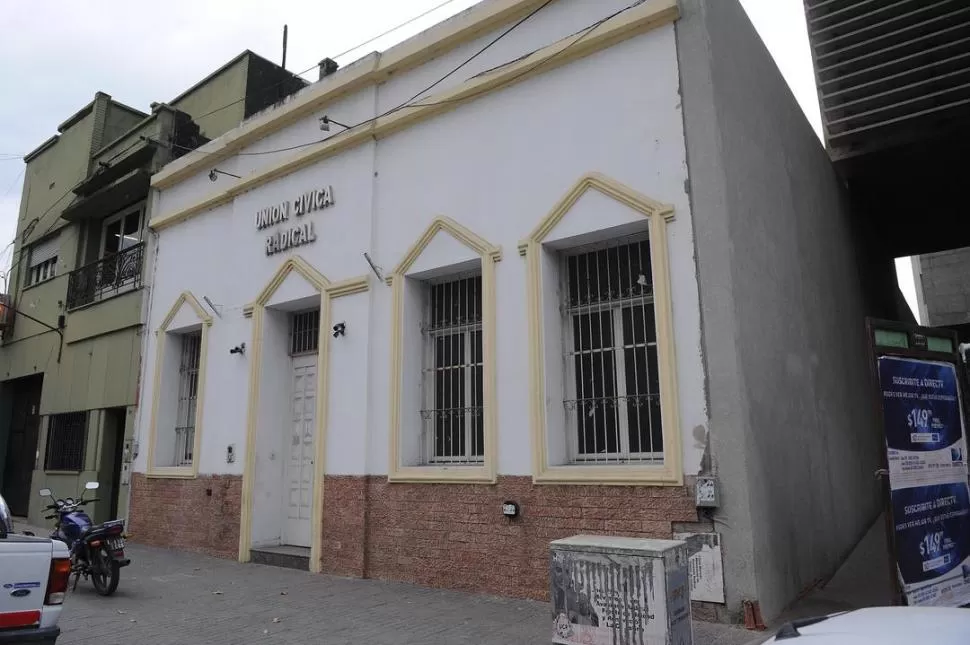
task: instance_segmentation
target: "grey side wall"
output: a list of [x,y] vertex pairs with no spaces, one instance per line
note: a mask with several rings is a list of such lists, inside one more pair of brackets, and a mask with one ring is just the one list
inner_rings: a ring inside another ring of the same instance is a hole
[[872,417],[864,328],[865,296],[857,264],[847,199],[824,150],[737,0],[681,0],[682,18],[677,26],[707,375],[713,462],[724,492],[716,523],[723,536],[729,609],[739,610],[742,598],[758,600],[766,620],[775,616],[804,589],[833,572],[880,512],[880,492],[873,477],[880,455],[879,433]]
[[922,323],[931,326],[952,325],[970,323],[970,248],[962,248],[935,253],[921,255],[919,263],[921,273],[920,277],[926,311],[929,318]]

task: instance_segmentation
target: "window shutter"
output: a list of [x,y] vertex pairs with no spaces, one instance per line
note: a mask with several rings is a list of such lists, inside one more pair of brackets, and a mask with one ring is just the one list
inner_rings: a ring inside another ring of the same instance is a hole
[[59,239],[59,235],[55,235],[34,244],[30,248],[30,252],[29,265],[31,268],[58,256],[60,246]]

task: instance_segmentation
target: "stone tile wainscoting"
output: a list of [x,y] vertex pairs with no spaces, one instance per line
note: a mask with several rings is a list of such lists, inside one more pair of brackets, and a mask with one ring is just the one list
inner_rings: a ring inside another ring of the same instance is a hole
[[[501,476],[495,485],[389,483],[384,476],[325,476],[324,489],[322,568],[325,573],[343,576],[393,580],[465,591],[540,600],[548,599],[548,542],[581,533],[670,539],[673,525],[699,521],[690,487],[566,485],[534,485],[528,476]],[[240,476],[200,476],[194,479],[159,479],[137,474],[132,479],[131,541],[236,559],[237,555],[241,491]],[[514,500],[520,507],[519,517],[510,520],[502,514],[502,503]]]
[[130,518],[127,530],[131,541],[159,547],[182,549],[213,556],[236,559],[238,550],[242,480],[241,476],[225,475],[203,475],[189,479],[150,478],[140,473],[134,473],[131,482]]
[[[697,522],[698,516],[689,488],[567,485],[533,485],[531,477],[500,476],[496,485],[387,483],[387,477],[326,477],[324,490],[323,569],[327,573],[411,582],[428,586],[542,600],[548,597],[548,542],[579,533],[609,534],[638,537],[671,538],[672,523]],[[514,500],[520,507],[520,516],[511,520],[502,515],[502,503]]]

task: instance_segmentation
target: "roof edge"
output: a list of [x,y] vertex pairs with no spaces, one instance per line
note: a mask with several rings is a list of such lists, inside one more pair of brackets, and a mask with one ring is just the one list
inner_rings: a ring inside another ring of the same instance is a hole
[[23,158],[24,162],[28,163],[34,159],[58,141],[60,136],[58,133],[49,138],[32,151],[26,154]]
[[358,61],[311,85],[307,95],[265,115],[234,128],[206,145],[203,152],[188,154],[169,164],[153,177],[152,186],[158,188],[169,187],[195,173],[197,169],[231,154],[235,150],[281,129],[293,121],[349,92],[377,83],[391,75],[412,69],[487,32],[519,19],[543,4],[547,0],[486,0],[459,13],[380,53],[369,54],[360,60],[377,57],[371,69],[364,71],[357,65]]
[[[280,68],[280,66],[249,49],[245,49],[239,54],[197,82],[174,98],[166,103],[173,106],[179,101],[183,99],[221,74],[248,56],[255,57],[267,62]],[[290,74],[296,78],[301,78],[294,74]]]

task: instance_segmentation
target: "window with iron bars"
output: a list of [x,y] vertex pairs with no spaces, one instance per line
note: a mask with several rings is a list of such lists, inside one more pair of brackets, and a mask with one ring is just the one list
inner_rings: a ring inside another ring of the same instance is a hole
[[316,309],[292,314],[290,318],[290,355],[298,355],[318,352],[319,344],[320,320],[320,309]]
[[657,346],[649,244],[647,239],[629,238],[562,255],[561,267],[564,356],[565,409],[571,462],[575,463],[618,464],[663,462],[663,441]]
[[194,446],[199,372],[201,349],[201,331],[180,334],[179,382],[175,436],[175,467],[192,466],[194,457]]
[[52,415],[49,418],[45,459],[45,470],[60,471],[84,471],[87,430],[87,412],[74,412]]
[[482,302],[482,280],[480,274],[428,284],[426,294],[426,311],[422,327],[424,346],[422,384],[424,406],[421,410],[423,460],[429,464],[481,464],[484,453]]

